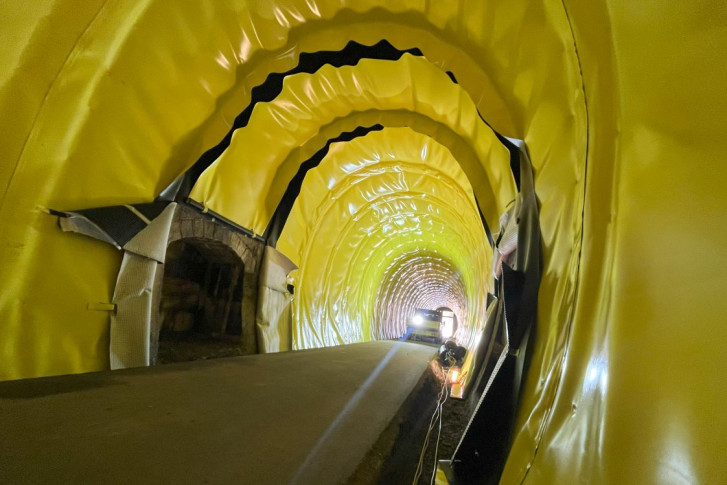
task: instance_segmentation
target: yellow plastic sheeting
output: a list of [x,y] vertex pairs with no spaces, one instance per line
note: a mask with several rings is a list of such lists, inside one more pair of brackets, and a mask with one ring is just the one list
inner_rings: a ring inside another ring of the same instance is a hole
[[[724,372],[727,362],[724,294],[727,290],[727,229],[724,213],[727,203],[724,125],[727,111],[725,52],[727,45],[727,7],[720,1],[646,3],[621,1],[583,2],[565,1],[582,67],[589,117],[589,142],[584,241],[577,300],[568,333],[560,334],[546,321],[540,322],[535,367],[529,374],[515,442],[501,483],[552,483],[566,483],[584,480],[593,483],[693,484],[722,482],[727,473],[723,450],[727,448]],[[551,354],[552,347],[565,348],[565,352]],[[550,370],[538,362],[554,361]],[[535,419],[543,412],[547,417],[542,423]]]
[[[465,284],[458,269],[434,254],[402,254],[395,263],[388,267],[377,290],[375,323],[377,335],[384,339],[399,338],[404,333],[405,325],[417,309],[437,309],[445,307],[452,311],[458,319],[467,316],[468,304],[466,297]],[[469,341],[470,326],[459,326],[457,333],[451,336],[460,341]]]
[[[432,33],[472,59],[491,77],[493,104],[504,105],[513,129],[483,109],[491,103],[462,81],[494,128],[527,141],[535,168],[543,234],[544,263],[536,350],[524,393],[515,442],[503,483],[568,483],[581,480],[605,483],[715,482],[724,477],[725,417],[720,413],[724,333],[722,295],[727,285],[727,262],[720,246],[727,236],[721,216],[725,205],[722,128],[727,105],[718,87],[726,84],[722,55],[726,42],[724,5],[714,0],[651,3],[604,0],[593,2],[496,1],[442,2],[259,2],[148,2],[4,2],[0,8],[7,41],[2,44],[3,75],[0,88],[3,119],[3,177],[12,177],[2,208],[2,340],[0,370],[14,377],[104,368],[106,355],[96,351],[106,337],[102,313],[85,311],[87,302],[108,298],[118,263],[116,254],[74,236],[59,236],[51,218],[36,209],[40,205],[63,209],[148,199],[226,132],[232,119],[246,103],[250,87],[263,79],[268,65],[294,66],[299,43],[315,38],[322,50],[364,30],[350,27],[360,18],[374,27],[366,38],[397,36],[400,24],[409,46],[418,44],[413,27]],[[584,187],[588,145],[588,183]]]
[[[417,112],[448,126],[471,145],[479,157],[479,167],[463,167],[488,197],[482,202],[488,222],[493,223],[514,195],[514,184],[509,168],[509,151],[501,145],[492,131],[479,117],[475,105],[464,91],[425,59],[406,54],[397,61],[363,59],[355,66],[334,67],[326,65],[314,74],[303,73],[286,77],[282,91],[272,102],[256,104],[247,126],[234,132],[229,148],[201,175],[190,196],[209,209],[259,234],[263,234],[278,204],[266,206],[265,199],[277,171],[291,151],[315,136],[321,126],[355,112],[375,108]],[[414,89],[411,79],[419,80]]]
[[[278,243],[278,248],[300,267],[296,282],[294,349],[361,341],[403,334],[407,320],[382,321],[376,308],[377,296],[383,280],[392,277],[392,269],[404,263],[419,260],[425,267],[434,259],[450,269],[449,288],[459,287],[449,306],[461,309],[462,335],[465,339],[472,335],[468,329],[482,322],[484,295],[479,270],[486,271],[491,261],[491,249],[487,243],[469,183],[457,162],[446,148],[426,136],[407,128],[387,128],[344,143],[334,143],[318,167],[309,171]],[[429,300],[423,297],[402,306],[407,309],[399,316],[409,317],[417,302],[434,301],[432,294],[446,295],[448,287],[436,278],[417,282],[428,287]],[[387,300],[379,303],[397,305],[402,303]]]
[[[474,45],[487,46],[482,26],[491,18],[487,9],[470,0],[429,6],[418,0],[410,0],[389,4],[368,0],[341,4],[335,1],[242,2],[223,1],[208,5],[176,4],[152,0],[124,5],[113,2],[87,2],[81,7],[69,0],[49,0],[28,5],[7,2],[5,17],[16,41],[5,47],[4,65],[14,66],[3,79],[3,107],[19,106],[18,112],[29,119],[8,128],[10,161],[36,145],[25,143],[31,130],[41,139],[63,140],[63,153],[56,144],[43,146],[45,159],[65,168],[52,180],[59,189],[53,191],[54,204],[64,209],[148,200],[207,149],[223,137],[235,115],[249,102],[249,91],[272,71],[282,72],[295,66],[299,52],[343,47],[350,39],[370,43],[389,37],[399,48],[419,47],[438,65],[455,73],[468,88],[488,120],[507,134],[516,134],[498,87],[487,77],[490,70],[475,54]],[[84,160],[106,159],[106,163],[86,167]],[[34,165],[33,158],[24,157],[20,165]],[[69,190],[70,181],[87,190]],[[76,104],[80,92],[85,103]],[[118,183],[129,178],[135,183]],[[458,17],[467,11],[467,20]],[[488,61],[503,63],[503,58]]]
[[[446,125],[414,112],[399,110],[369,110],[350,114],[321,127],[316,135],[297,148],[293,149],[283,162],[274,177],[265,202],[266,207],[276,207],[280,201],[290,180],[295,176],[301,165],[326,146],[327,142],[343,133],[352,131],[358,127],[371,127],[377,124],[386,127],[408,127],[419,133],[429,136],[448,149],[463,169],[472,187],[475,198],[482,212],[492,218],[494,213],[493,195],[488,189],[487,177],[476,152],[470,144]],[[487,221],[496,227],[497,219]]]
[[[108,365],[105,356],[97,358],[85,341],[107,339],[103,314],[86,311],[87,302],[108,299],[121,256],[107,249],[88,252],[88,243],[60,233],[41,208],[70,209],[149,200],[227,132],[235,115],[249,102],[250,89],[264,80],[268,70],[283,71],[294,66],[300,52],[342,47],[349,40],[371,41],[387,37],[399,48],[419,46],[430,61],[453,71],[490,123],[504,134],[527,138],[544,187],[540,191],[547,255],[556,255],[546,269],[546,317],[559,319],[572,304],[573,265],[568,258],[578,254],[577,198],[584,145],[581,100],[572,37],[560,7],[522,0],[510,4],[472,0],[458,2],[304,1],[265,2],[221,1],[210,3],[148,1],[131,3],[52,0],[27,3],[16,1],[0,5],[6,41],[0,48],[0,57],[5,67],[0,82],[0,110],[3,114],[3,199],[0,215],[4,226],[0,236],[0,277],[13,282],[0,301],[3,342],[0,364],[4,378],[101,369]],[[85,337],[71,339],[51,357],[35,338],[20,341],[22,332],[49,336],[71,324]],[[81,268],[56,249],[62,246],[85,261]],[[67,305],[75,311],[59,314],[58,308]],[[80,366],[72,355],[85,355]],[[63,287],[62,292],[41,289]]]
[[[341,249],[333,250],[327,244],[322,247],[328,253],[317,252],[309,260],[322,260],[326,268],[311,267],[309,272],[300,271],[298,282],[301,295],[294,300],[294,348],[306,348],[366,341],[385,335],[388,330],[399,328],[404,321],[389,322],[381,333],[372,333],[372,324],[377,331],[375,299],[376,291],[389,267],[397,264],[395,257],[404,254],[410,259],[436,253],[444,264],[458,268],[469,292],[462,297],[468,301],[467,314],[458,317],[464,322],[462,344],[471,346],[470,337],[474,334],[472,326],[483,322],[485,293],[475,291],[480,273],[476,270],[484,267],[485,257],[477,255],[481,250],[471,238],[452,236],[453,220],[459,215],[453,212],[437,211],[443,214],[435,216],[428,212],[432,204],[407,199],[397,202],[385,201],[372,208],[373,211],[398,213],[385,218],[371,214],[356,214],[362,227],[359,232],[344,226],[346,242],[360,245],[351,255]],[[411,227],[400,229],[394,237],[386,232],[386,228],[406,226]],[[344,263],[350,264],[349,271],[342,272],[335,267]],[[365,227],[373,236],[363,232]],[[442,249],[445,238],[448,246]]]
[[396,173],[407,169],[408,173],[420,175],[434,174],[441,178],[442,185],[465,192],[472,201],[465,210],[477,211],[470,183],[457,161],[446,147],[429,137],[406,127],[400,127],[374,131],[347,142],[334,142],[318,166],[308,172],[299,197],[296,201],[276,247],[297,265],[301,266],[307,240],[316,229],[316,221],[340,198],[340,194],[356,193],[369,176],[389,171]]
[[[111,302],[114,281],[108,279],[108,275],[117,275],[122,255],[112,247],[78,235],[57,234],[57,219],[43,214],[33,221],[32,231],[51,233],[56,237],[30,239],[21,247],[3,248],[15,250],[26,273],[16,274],[9,271],[12,267],[9,263],[0,264],[0,279],[2,286],[0,293],[0,306],[3,310],[0,338],[0,380],[45,375],[88,372],[109,366],[109,311],[94,310],[103,306],[97,304]],[[1,236],[7,238],[13,235],[4,221]],[[66,281],[48,275],[69,275]],[[37,256],[29,259],[29,253]],[[40,299],[41,294],[48,300]]]

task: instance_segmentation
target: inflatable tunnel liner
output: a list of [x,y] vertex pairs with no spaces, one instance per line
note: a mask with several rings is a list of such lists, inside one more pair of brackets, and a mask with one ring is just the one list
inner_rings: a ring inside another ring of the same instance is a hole
[[518,184],[520,191],[514,204],[502,220],[496,251],[505,257],[497,259],[493,276],[497,278],[496,291],[488,308],[488,333],[474,352],[471,369],[478,375],[465,390],[467,402],[474,407],[472,415],[451,459],[442,461],[441,465],[451,483],[496,483],[501,475],[512,439],[524,374],[527,370],[535,340],[538,296],[541,274],[541,247],[537,198],[535,194],[531,163],[524,143],[516,140],[508,140],[517,145],[519,152]]

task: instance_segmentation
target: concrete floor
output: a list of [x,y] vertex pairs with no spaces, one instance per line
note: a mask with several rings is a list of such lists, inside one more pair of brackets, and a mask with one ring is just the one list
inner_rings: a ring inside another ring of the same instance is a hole
[[190,483],[199,484],[236,483],[259,484],[308,483],[324,484],[344,482],[352,475],[422,377],[437,349],[410,343],[376,342],[323,349],[192,362],[145,368],[0,383],[0,483]]

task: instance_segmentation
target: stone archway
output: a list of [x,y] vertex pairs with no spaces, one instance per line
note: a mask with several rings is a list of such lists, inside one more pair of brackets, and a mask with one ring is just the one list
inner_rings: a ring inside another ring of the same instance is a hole
[[239,355],[255,354],[257,350],[255,319],[257,309],[259,268],[264,246],[262,242],[233,231],[220,223],[180,204],[175,214],[169,234],[165,264],[158,266],[154,286],[154,308],[158,309],[154,315],[150,338],[151,364]]

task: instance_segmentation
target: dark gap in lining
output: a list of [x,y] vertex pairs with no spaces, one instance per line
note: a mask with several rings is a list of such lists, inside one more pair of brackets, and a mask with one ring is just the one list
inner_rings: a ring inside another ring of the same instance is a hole
[[264,83],[252,89],[250,103],[235,119],[232,127],[220,143],[206,151],[186,173],[184,186],[180,191],[177,200],[186,198],[199,177],[227,148],[230,144],[234,131],[247,125],[257,103],[272,101],[282,92],[284,77],[299,73],[307,73],[312,74],[325,65],[330,65],[334,67],[350,66],[355,65],[362,59],[398,60],[406,53],[417,56],[422,56],[422,52],[417,48],[402,50],[397,49],[384,39],[369,47],[351,40],[341,51],[320,51],[313,53],[300,53],[297,67],[285,72],[269,74]]
[[263,236],[267,241],[269,246],[275,247],[295,201],[300,193],[303,181],[308,171],[318,166],[329,150],[332,143],[350,141],[356,138],[364,136],[373,131],[380,131],[384,128],[380,123],[367,127],[360,126],[349,132],[343,132],[338,136],[327,141],[325,146],[304,162],[300,166],[296,174],[289,182],[285,192],[266,229]]
[[520,192],[520,149],[508,139],[493,130],[499,141],[508,149],[510,156],[510,168],[514,178],[516,186],[518,192]]
[[[275,247],[296,199],[300,193],[303,181],[308,171],[318,166],[329,150],[332,143],[350,141],[355,138],[363,136],[373,131],[381,131],[384,127],[379,124],[368,127],[359,127],[349,132],[343,132],[337,137],[328,140],[325,146],[304,162],[300,166],[296,174],[289,183],[263,235],[268,245]],[[475,201],[489,244],[493,246],[493,237],[490,229],[479,206],[476,196]]]
[[[375,44],[367,46],[351,40],[341,51],[320,51],[313,53],[300,53],[299,64],[294,68],[286,72],[269,74],[264,83],[252,89],[250,103],[235,119],[232,127],[220,143],[205,152],[185,175],[183,184],[177,195],[176,200],[185,200],[199,177],[229,146],[235,130],[246,126],[257,103],[272,101],[281,93],[285,76],[301,73],[314,73],[327,64],[336,67],[356,65],[361,59],[397,60],[406,53],[417,56],[424,56],[419,48],[404,50],[397,49],[385,39]],[[317,166],[328,151],[331,142],[347,141],[372,131],[384,129],[380,124],[374,127],[360,127],[328,141],[325,147],[303,164],[290,182],[280,203],[266,229],[264,238],[272,237],[270,244],[274,246],[292,207],[293,202],[299,193],[302,182],[308,170]],[[477,109],[478,116],[510,151],[511,168],[519,191],[519,153],[517,147],[492,128]],[[491,232],[480,209],[480,214],[488,239],[492,245]],[[445,72],[453,83],[458,84],[458,80],[452,71]]]

